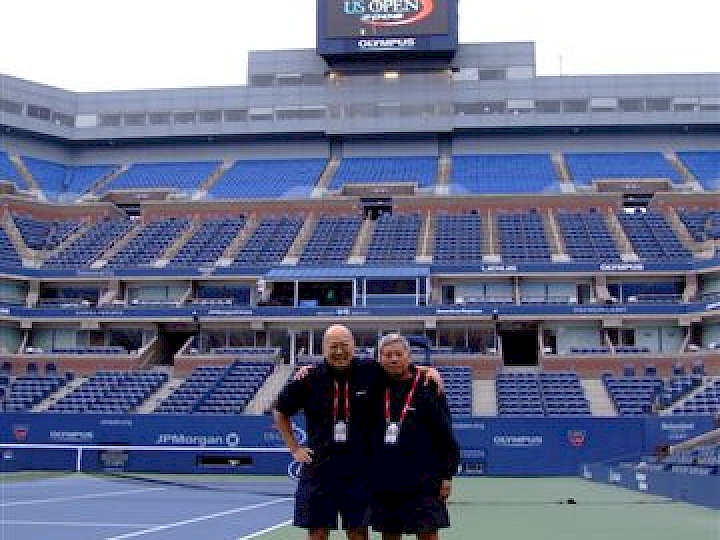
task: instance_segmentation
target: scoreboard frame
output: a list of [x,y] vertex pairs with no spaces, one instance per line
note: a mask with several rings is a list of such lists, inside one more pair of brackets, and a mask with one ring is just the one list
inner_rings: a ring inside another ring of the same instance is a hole
[[[327,60],[359,61],[381,58],[386,59],[400,59],[404,56],[415,58],[426,56],[433,58],[454,56],[458,47],[458,0],[317,0],[317,52]],[[361,22],[361,17],[372,17],[379,21],[376,25]],[[347,21],[342,21],[343,15],[330,12],[342,8]],[[433,10],[441,12],[441,18],[432,20]],[[361,29],[369,30],[372,35],[364,35]],[[446,22],[442,16],[444,11],[448,17]],[[351,20],[352,16],[356,18],[355,24]]]

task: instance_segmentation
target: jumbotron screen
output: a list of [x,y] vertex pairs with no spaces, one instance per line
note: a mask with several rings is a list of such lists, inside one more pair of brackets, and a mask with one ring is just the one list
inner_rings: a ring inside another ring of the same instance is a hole
[[449,30],[449,18],[447,0],[336,0],[326,2],[327,30],[327,37],[332,38],[383,37],[391,37],[447,34]]
[[324,56],[342,55],[347,56],[359,53],[400,52],[454,52],[457,48],[457,0],[318,0],[318,53]]

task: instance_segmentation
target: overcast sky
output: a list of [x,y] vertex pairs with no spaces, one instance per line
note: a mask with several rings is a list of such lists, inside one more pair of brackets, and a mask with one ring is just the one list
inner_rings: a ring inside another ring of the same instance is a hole
[[[315,0],[4,0],[0,5],[0,73],[77,91],[241,85],[245,84],[247,51],[315,47]],[[720,72],[720,3],[715,0],[685,0],[676,3],[644,0],[606,0],[597,3],[578,0],[460,0],[460,42],[535,41],[537,48],[538,75],[652,73]]]

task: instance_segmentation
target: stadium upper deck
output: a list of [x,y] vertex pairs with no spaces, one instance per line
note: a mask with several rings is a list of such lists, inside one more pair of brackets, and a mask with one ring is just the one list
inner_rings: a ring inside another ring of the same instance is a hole
[[3,227],[0,231],[1,301],[0,344],[16,367],[48,358],[82,371],[97,359],[107,368],[125,368],[175,360],[227,362],[232,355],[215,354],[222,346],[273,346],[290,358],[317,351],[322,326],[340,317],[352,325],[361,344],[372,344],[379,333],[390,329],[429,336],[447,361],[472,362],[479,373],[491,374],[504,364],[580,369],[599,376],[610,364],[632,363],[641,371],[651,359],[666,375],[679,360],[688,368],[700,358],[709,374],[719,372],[720,319],[715,314],[720,286],[720,261],[717,257],[720,165],[720,74],[656,76],[535,77],[533,43],[461,45],[451,68],[354,73],[332,69],[312,51],[252,53],[247,87],[78,94],[2,76],[0,106]]

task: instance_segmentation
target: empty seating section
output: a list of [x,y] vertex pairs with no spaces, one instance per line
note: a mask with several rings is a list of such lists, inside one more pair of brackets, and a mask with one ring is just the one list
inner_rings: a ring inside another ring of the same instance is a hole
[[618,215],[619,220],[625,231],[628,238],[632,244],[635,251],[641,258],[648,260],[667,260],[691,258],[692,254],[680,241],[661,212],[649,209],[644,213],[640,212],[632,213],[622,213]]
[[617,153],[571,153],[565,154],[565,160],[572,180],[578,185],[590,185],[596,180],[619,179],[668,179],[675,183],[683,182],[680,175],[661,152],[619,152]]
[[24,215],[14,215],[13,219],[27,247],[37,250],[51,250],[57,247],[61,243],[80,226],[80,222],[68,220],[43,220]]
[[530,213],[506,214],[497,214],[497,230],[500,254],[505,262],[551,262],[551,249],[547,238],[543,219],[540,214],[532,212]]
[[707,210],[695,209],[677,208],[677,214],[683,222],[691,235],[696,242],[702,242],[709,239],[720,239],[720,210]]
[[720,379],[716,379],[685,401],[679,406],[673,409],[673,414],[714,414],[716,415],[720,413]]
[[420,187],[429,187],[434,186],[438,171],[437,157],[423,156],[409,156],[407,157],[349,157],[342,160],[329,186],[330,189],[341,189],[345,184],[354,183],[390,183],[405,182],[416,183]]
[[15,166],[10,160],[8,155],[5,151],[0,151],[0,181],[5,181],[13,183],[18,189],[27,189],[28,187],[26,180],[21,175]]
[[524,417],[559,416],[591,416],[589,404],[577,374],[566,372],[558,373],[507,373],[499,374],[496,379],[496,391],[499,416],[520,416]]
[[684,164],[690,172],[706,190],[718,190],[720,187],[720,151],[686,151],[684,152],[677,152],[677,156]]
[[471,193],[541,193],[560,189],[558,180],[550,154],[530,154],[502,155],[488,154],[486,155],[462,155],[453,157],[451,181],[458,191],[465,191]]
[[4,227],[0,227],[0,266],[9,267],[18,267],[22,266],[22,260],[16,248],[8,236]]
[[378,218],[375,230],[367,251],[366,262],[373,264],[408,262],[414,261],[416,256],[419,233],[422,225],[421,217],[416,214],[389,214],[385,213]]
[[57,194],[64,190],[68,170],[66,166],[62,164],[38,158],[24,156],[21,158],[23,163],[43,192],[50,194]]
[[600,213],[592,211],[590,212],[556,212],[556,218],[560,231],[563,236],[566,248],[566,253],[576,261],[620,261],[620,254],[614,239],[607,226],[604,216]]
[[91,377],[67,395],[58,400],[48,408],[48,412],[65,413],[79,413],[122,414],[131,412],[140,405],[168,381],[168,373],[149,371],[97,371],[95,375]]
[[634,416],[651,414],[657,395],[661,393],[664,385],[662,379],[655,376],[636,377],[632,376],[617,377],[610,374],[604,374],[602,379],[612,400],[620,416]]
[[232,265],[234,267],[245,267],[268,266],[281,262],[294,240],[303,224],[303,218],[291,216],[273,217],[264,218],[239,252]]
[[285,196],[305,197],[310,195],[323,172],[327,161],[321,158],[310,158],[306,159],[262,160],[245,160],[237,161],[210,189],[208,195],[217,198],[275,198]]
[[244,217],[207,220],[201,223],[191,238],[183,246],[170,262],[169,266],[184,267],[194,267],[211,265],[219,259],[227,247],[238,234],[245,224]]
[[50,268],[64,269],[69,268],[79,268],[89,265],[93,262],[131,229],[132,222],[124,220],[107,220],[94,224],[70,245],[54,256],[45,261],[44,266]]
[[468,213],[466,214],[439,214],[436,219],[436,230],[434,252],[434,262],[442,264],[454,264],[477,263],[482,262],[483,248],[483,241],[482,218],[478,213]]
[[270,360],[252,360],[250,361],[237,361],[228,366],[202,366],[195,368],[190,376],[169,396],[155,409],[155,413],[184,414],[194,413],[215,414],[236,414],[242,412],[274,369],[274,362]]
[[687,468],[681,469],[674,466],[684,466],[701,467],[705,466],[714,467],[720,465],[720,444],[708,444],[696,448],[672,452],[672,454],[663,459],[663,463],[673,465],[671,470],[679,472],[687,472]]
[[203,181],[220,166],[220,161],[210,162],[177,162],[155,163],[141,163],[132,165],[129,169],[112,180],[101,188],[100,192],[106,192],[112,190],[135,189],[169,189],[183,191],[196,190]]
[[319,220],[312,235],[299,259],[298,264],[303,265],[341,264],[345,263],[352,249],[363,219],[359,216],[323,216]]
[[66,379],[58,376],[49,376],[30,375],[14,377],[4,375],[0,377],[0,409],[8,412],[28,410],[42,401],[56,391],[66,383]]
[[452,416],[472,416],[472,369],[468,366],[438,366],[437,368],[444,380],[445,391]]
[[80,166],[71,166],[67,167],[67,175],[64,186],[63,193],[72,194],[83,194],[93,187],[98,181],[114,172],[118,167],[115,165],[82,165]]
[[176,238],[190,224],[190,220],[185,218],[170,218],[148,223],[137,236],[131,239],[108,263],[109,268],[148,266],[154,262]]

